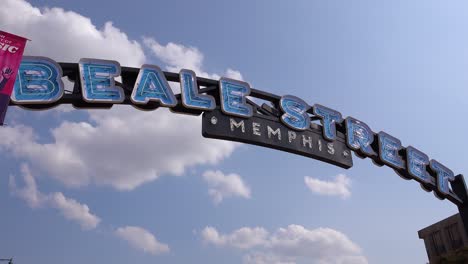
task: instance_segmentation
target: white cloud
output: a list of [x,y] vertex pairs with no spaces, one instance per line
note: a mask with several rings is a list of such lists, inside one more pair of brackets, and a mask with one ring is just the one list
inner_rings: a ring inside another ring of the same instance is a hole
[[245,227],[236,230],[230,234],[224,235],[219,234],[217,230],[213,227],[205,227],[201,233],[203,240],[207,243],[213,244],[217,246],[228,246],[235,247],[241,249],[247,249],[267,243],[267,239],[268,233],[265,229],[261,227],[257,227],[253,228]]
[[333,181],[325,181],[306,176],[304,179],[305,183],[309,189],[313,192],[321,195],[334,196],[339,196],[344,199],[351,197],[350,185],[351,187],[351,179],[343,174],[338,174]]
[[24,200],[31,208],[35,208],[42,207],[47,198],[47,197],[38,190],[36,182],[30,171],[29,167],[25,164],[21,164],[21,172],[25,184],[23,188],[18,188],[16,184],[15,177],[12,175],[9,176],[9,187],[12,194]]
[[208,226],[201,231],[201,235],[203,239],[206,243],[210,243],[213,244],[217,246],[224,246],[226,243],[226,238],[225,236],[221,237],[221,236],[217,230],[214,227]]
[[27,165],[25,163],[20,167],[25,184],[23,188],[19,188],[16,184],[14,176],[10,175],[9,182],[10,191],[14,195],[26,201],[29,206],[33,208],[44,207],[46,206],[55,208],[67,219],[77,223],[85,230],[93,229],[97,227],[101,220],[100,218],[90,212],[89,208],[86,204],[82,204],[73,199],[67,198],[61,192],[57,192],[49,194],[43,194],[38,190],[36,182]]
[[145,61],[145,56],[141,46],[136,40],[130,40],[126,34],[119,29],[113,26],[112,22],[106,22],[103,27],[99,29],[94,25],[90,19],[72,11],[66,11],[60,8],[47,8],[41,9],[34,7],[28,2],[21,0],[3,0],[0,12],[0,27],[4,30],[16,34],[21,35],[32,40],[27,43],[25,54],[39,56],[46,56],[56,60],[70,62],[76,62],[81,58],[88,57],[115,60],[119,61],[122,65],[138,67]]
[[96,111],[90,112],[90,122],[63,122],[59,127],[52,129],[53,142],[44,144],[39,143],[31,128],[22,126],[6,127],[0,130],[0,136],[5,137],[0,143],[0,148],[13,152],[16,156],[27,159],[35,166],[66,185],[74,187],[87,185],[91,183],[112,186],[120,190],[130,190],[142,184],[156,179],[162,174],[182,175],[186,167],[201,164],[213,164],[230,155],[234,149],[235,144],[230,142],[208,139],[201,137],[201,118],[183,115],[175,115],[166,110],[159,110],[155,113],[151,112],[136,111],[125,106],[121,106],[105,111]]
[[283,257],[275,255],[262,252],[255,252],[247,254],[243,258],[243,262],[246,264],[295,264],[294,258],[287,257]]
[[[89,118],[83,122],[64,121],[57,127],[49,129],[52,133],[52,141],[45,143],[39,140],[31,128],[20,125],[1,130],[0,134],[8,138],[0,143],[0,148],[11,150],[19,158],[27,159],[31,165],[68,186],[84,186],[89,184],[106,185],[121,190],[131,190],[142,184],[155,180],[162,174],[181,175],[187,167],[202,164],[213,164],[229,156],[235,148],[236,143],[202,138],[201,133],[201,122],[200,117],[187,116],[172,114],[165,109],[149,112],[140,111],[127,106],[115,106],[110,110],[88,110]],[[124,66],[139,66],[145,62],[146,58],[140,43],[131,39],[123,32],[108,22],[99,30],[90,19],[79,14],[58,8],[39,9],[22,0],[5,0],[0,11],[0,24],[2,29],[33,39],[27,46],[26,54],[48,56],[56,60],[76,62],[79,58],[88,57],[117,60]],[[179,44],[172,43],[161,47],[155,55],[171,67],[188,66],[199,72],[202,67],[203,55],[197,48],[187,48]],[[228,69],[227,74],[234,76],[241,77],[239,72]],[[157,43],[153,38],[145,42]],[[204,73],[208,76],[216,75]]]
[[153,234],[147,230],[140,227],[134,226],[124,226],[126,227],[121,227],[116,230],[115,234],[122,239],[126,240],[131,246],[135,248],[154,255],[170,252],[169,246],[163,243],[159,242]]
[[158,43],[155,39],[151,38],[144,38],[144,42],[147,47],[151,50],[153,54],[163,62],[167,64],[167,69],[174,72],[178,71],[182,68],[192,69],[198,74],[202,74],[201,70],[204,57],[202,53],[195,47],[187,47],[183,45],[170,42],[165,46]]
[[96,228],[100,221],[100,218],[95,215],[91,213],[89,208],[86,204],[82,204],[73,199],[67,198],[60,192],[55,192],[49,196],[49,203],[60,211],[65,218],[75,222],[79,223],[83,229],[87,230]]
[[230,68],[228,68],[225,73],[225,77],[226,77],[238,80],[243,80],[243,77],[241,73],[239,72],[241,71],[234,70]]
[[[333,229],[327,228],[319,228],[311,230],[305,228],[299,225],[289,225],[288,227],[278,229],[270,238],[269,248],[274,252],[281,255],[302,257],[310,259],[315,259],[324,263],[343,263],[343,259],[355,258],[356,256],[361,257],[361,249],[346,236],[342,233]],[[368,262],[360,262],[364,263]]]
[[[164,46],[152,38],[144,38],[144,44],[151,50],[154,55],[164,63],[168,65],[166,67],[168,71],[177,72],[184,68],[193,70],[197,75],[197,76],[214,79],[219,79],[221,75],[208,73],[202,69],[204,57],[202,53],[195,47],[188,47],[183,45],[170,42]],[[225,77],[234,78],[232,79],[242,80],[242,76],[239,71],[228,68],[224,74]]]
[[221,171],[213,171],[209,170],[204,172],[203,177],[209,186],[209,194],[212,198],[215,204],[219,204],[224,198],[229,197],[238,196],[236,197],[251,198],[251,193],[250,188],[247,186],[239,175],[233,173],[233,174],[224,175]]
[[252,228],[244,227],[234,231],[230,234],[220,234],[214,227],[207,227],[200,233],[205,242],[218,246],[234,247],[248,252],[244,257],[244,262],[253,264],[270,263],[306,263],[329,264],[367,264],[367,259],[362,254],[361,248],[349,239],[347,236],[340,232],[329,228],[308,229],[299,225],[290,225],[285,228],[280,228],[271,234],[261,227]]

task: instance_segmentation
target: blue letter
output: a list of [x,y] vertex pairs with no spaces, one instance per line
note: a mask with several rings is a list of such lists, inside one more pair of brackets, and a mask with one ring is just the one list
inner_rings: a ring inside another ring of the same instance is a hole
[[413,147],[409,146],[406,148],[407,164],[408,172],[413,178],[418,179],[423,182],[426,183],[431,184],[431,180],[430,176],[426,170],[426,167],[429,163],[429,159],[427,155]]
[[379,132],[378,134],[379,150],[379,154],[381,161],[393,168],[404,169],[405,165],[404,161],[398,153],[400,149],[402,149],[401,141],[399,139],[395,138],[384,132]]
[[313,107],[313,111],[314,115],[319,116],[321,119],[321,123],[323,127],[323,134],[324,138],[330,141],[332,141],[336,139],[336,125],[337,121],[339,123],[343,121],[342,115],[339,112],[329,108],[323,106],[316,103]]
[[365,155],[371,156],[376,154],[372,149],[371,145],[374,139],[373,133],[369,127],[364,123],[358,120],[351,117],[347,117],[345,121],[347,133],[347,144],[351,149],[356,150],[361,150]]
[[131,100],[136,104],[146,104],[150,101],[154,101],[159,102],[163,106],[172,107],[176,105],[177,101],[163,73],[159,67],[152,65],[143,65],[140,70],[131,96]]
[[300,131],[304,131],[310,127],[310,118],[307,111],[310,107],[306,102],[299,98],[294,96],[289,95],[281,96],[280,103],[280,108],[284,113],[281,117],[281,121],[287,126],[292,129]]
[[36,57],[24,56],[19,69],[11,98],[12,101],[19,104],[38,103],[52,103],[57,101],[63,96],[64,90],[64,86],[61,79],[62,75],[62,69],[56,62],[48,58],[42,57]]
[[115,86],[114,77],[120,76],[120,65],[118,62],[114,61],[91,59],[80,59],[79,66],[83,99],[87,102],[112,103],[120,103],[124,101],[125,97],[124,91],[121,87]]
[[183,106],[194,109],[205,110],[213,110],[216,106],[214,97],[207,95],[200,95],[198,92],[198,86],[196,76],[194,72],[186,69],[182,69],[179,74],[181,90],[181,94],[182,102]]
[[248,83],[222,77],[219,81],[220,89],[221,105],[221,109],[225,114],[247,118],[254,116],[252,106],[246,104],[246,96],[250,94],[250,86]]
[[431,160],[430,163],[430,168],[434,171],[436,172],[437,178],[437,185],[439,192],[440,192],[447,195],[450,193],[450,188],[448,182],[450,181],[454,181],[455,179],[454,173],[449,169],[440,163],[435,160]]

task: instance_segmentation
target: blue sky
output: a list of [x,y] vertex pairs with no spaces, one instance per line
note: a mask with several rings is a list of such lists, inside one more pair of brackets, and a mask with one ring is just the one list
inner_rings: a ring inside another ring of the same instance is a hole
[[[417,231],[457,212],[454,205],[422,190],[416,182],[403,180],[390,169],[373,165],[370,160],[355,158],[353,168],[346,170],[303,157],[257,147],[203,139],[200,132],[200,118],[174,115],[163,110],[144,112],[128,107],[115,107],[110,111],[75,110],[65,107],[39,112],[11,107],[6,118],[8,125],[0,133],[5,142],[0,143],[2,175],[0,179],[0,257],[15,257],[18,263],[136,263],[425,263],[427,259],[422,240],[418,240]],[[400,139],[405,146],[412,145],[460,174],[466,170],[465,152],[468,143],[458,132],[468,128],[465,121],[468,80],[468,31],[467,4],[462,1],[297,1],[290,3],[275,1],[56,1],[5,0],[0,11],[0,29],[31,38],[25,53],[50,57],[58,61],[77,62],[82,56],[117,60],[124,66],[139,66],[144,63],[153,63],[166,70],[177,71],[183,67],[195,70],[198,75],[217,79],[220,75],[241,78],[256,88],[280,95],[291,94],[302,98],[310,104],[319,103],[366,122],[375,132],[384,131]],[[305,177],[333,183],[334,191],[326,194],[305,184]],[[296,239],[292,246],[286,246],[292,237]]]

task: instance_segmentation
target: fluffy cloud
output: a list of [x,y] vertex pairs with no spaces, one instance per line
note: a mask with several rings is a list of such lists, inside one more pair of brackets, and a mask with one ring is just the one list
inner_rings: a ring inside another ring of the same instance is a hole
[[221,235],[214,227],[205,227],[202,231],[201,235],[203,239],[206,243],[210,243],[219,246],[230,246],[235,247],[241,249],[247,249],[267,243],[267,239],[268,233],[265,229],[261,227],[257,227],[253,228],[245,227],[236,230],[230,234],[225,235]]
[[25,183],[24,187],[20,188],[17,186],[14,176],[10,175],[9,182],[10,192],[14,195],[26,201],[30,207],[35,208],[47,206],[55,208],[67,219],[77,223],[81,226],[82,229],[87,230],[96,228],[100,222],[100,218],[90,212],[89,208],[86,204],[82,204],[73,199],[67,198],[61,192],[57,192],[49,194],[44,194],[39,191],[37,187],[36,182],[27,165],[23,164],[21,168],[22,175]]
[[100,221],[100,218],[95,215],[91,213],[89,208],[86,204],[82,204],[73,199],[68,198],[64,196],[61,192],[56,192],[49,195],[49,203],[60,211],[65,218],[80,224],[82,228],[87,230],[96,228]]
[[175,115],[166,110],[158,110],[157,113],[130,110],[123,105],[107,111],[96,111],[90,112],[90,122],[63,122],[59,127],[52,129],[53,142],[44,144],[40,143],[31,128],[22,126],[6,127],[0,131],[0,136],[4,139],[0,143],[0,149],[5,149],[12,152],[19,157],[28,159],[33,165],[68,186],[76,187],[93,183],[99,185],[108,185],[120,190],[130,190],[146,182],[154,180],[163,174],[181,175],[186,167],[206,163],[213,164],[230,155],[234,149],[235,144],[228,142],[203,138],[197,131],[201,131],[201,119],[184,115]]
[[248,254],[243,257],[243,262],[246,264],[296,264],[296,263],[293,258],[287,257],[274,255],[261,252],[254,252],[249,254]]
[[145,55],[141,46],[137,41],[129,39],[127,35],[110,22],[105,23],[103,27],[99,29],[94,25],[90,19],[72,11],[66,11],[60,8],[47,8],[41,9],[34,7],[28,2],[21,0],[3,0],[0,12],[0,25],[2,25],[2,30],[21,35],[32,40],[28,42],[25,54],[39,56],[46,56],[59,61],[75,62],[84,57],[108,59],[119,61],[122,65],[139,67],[145,60]]
[[349,189],[351,185],[351,179],[343,174],[338,174],[333,181],[325,181],[306,176],[304,179],[306,186],[313,192],[321,195],[334,196],[339,196],[344,199],[348,198],[352,195]]
[[[95,110],[87,111],[89,119],[82,122],[63,121],[58,127],[49,129],[52,133],[52,141],[45,143],[38,138],[31,128],[19,125],[1,130],[0,134],[8,138],[0,144],[0,149],[7,149],[20,158],[28,160],[34,167],[68,186],[84,186],[89,184],[106,185],[121,190],[130,190],[142,184],[155,180],[162,174],[181,175],[187,167],[202,164],[213,164],[229,156],[237,145],[233,143],[201,138],[201,117],[191,117],[169,113],[165,108],[152,112],[139,111],[127,106],[115,106],[110,110],[101,111]],[[90,19],[79,14],[59,8],[49,8],[39,9],[22,0],[5,0],[0,11],[0,23],[3,29],[33,39],[27,44],[26,54],[47,56],[59,61],[70,61],[74,62],[83,57],[92,57],[117,60],[124,66],[139,66],[147,61],[141,43],[131,39],[109,21],[101,28],[96,27]],[[145,44],[150,46],[154,56],[168,64],[167,68],[174,70],[182,67],[191,68],[198,72],[202,71],[203,55],[198,49],[173,43],[162,46],[153,39],[146,39]],[[238,71],[228,69],[225,74],[238,78],[242,77]],[[204,76],[219,76],[203,72]]]
[[9,187],[12,194],[22,199],[32,208],[37,208],[43,206],[44,202],[45,202],[47,197],[38,190],[36,182],[33,176],[30,171],[29,167],[25,164],[22,164],[21,169],[21,173],[25,184],[23,188],[18,188],[16,184],[15,177],[12,175],[9,176]]
[[285,228],[280,228],[273,233],[268,233],[264,228],[258,227],[254,228],[244,227],[234,231],[230,234],[220,234],[214,227],[207,227],[200,233],[205,242],[219,246],[234,247],[248,252],[244,257],[244,263],[254,263],[258,264],[263,263],[305,263],[328,264],[366,264],[367,260],[362,254],[362,250],[344,234],[338,231],[328,228],[307,229],[299,225],[290,225]]
[[121,227],[115,230],[115,234],[122,239],[128,242],[131,246],[135,248],[154,255],[170,252],[169,246],[163,243],[159,242],[153,234],[147,230],[140,227],[134,226],[124,226],[126,227]]
[[250,198],[251,194],[250,188],[245,184],[240,176],[236,174],[230,174],[226,175],[219,171],[210,171],[212,170],[204,172],[203,177],[206,182],[209,186],[209,194],[212,198],[215,204],[219,204],[225,198],[234,196],[246,198]]
[[[202,53],[195,47],[188,47],[183,45],[170,42],[166,45],[162,45],[152,38],[144,38],[144,44],[153,52],[151,53],[167,65],[166,67],[168,71],[172,71],[176,72],[184,68],[193,70],[197,75],[197,76],[214,79],[219,79],[221,75],[206,72],[202,68],[204,57]],[[234,78],[232,79],[242,80],[241,72],[228,68],[224,74],[225,77]]]

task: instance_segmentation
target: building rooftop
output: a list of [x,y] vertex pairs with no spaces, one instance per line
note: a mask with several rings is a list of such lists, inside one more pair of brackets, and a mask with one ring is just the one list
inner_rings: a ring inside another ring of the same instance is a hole
[[468,263],[468,239],[462,223],[462,220],[459,214],[455,214],[445,219],[431,225],[418,231],[418,237],[424,240],[425,245],[430,264],[443,264],[447,263],[460,264],[464,264]]

